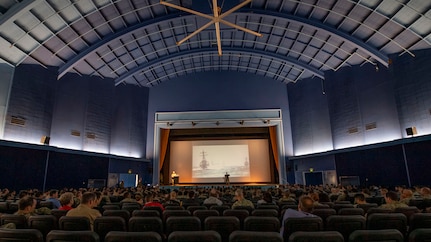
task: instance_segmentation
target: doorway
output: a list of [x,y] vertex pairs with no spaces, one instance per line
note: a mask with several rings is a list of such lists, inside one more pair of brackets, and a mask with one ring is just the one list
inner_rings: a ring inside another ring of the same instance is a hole
[[321,172],[304,172],[305,184],[306,185],[319,185],[323,184],[323,173]]

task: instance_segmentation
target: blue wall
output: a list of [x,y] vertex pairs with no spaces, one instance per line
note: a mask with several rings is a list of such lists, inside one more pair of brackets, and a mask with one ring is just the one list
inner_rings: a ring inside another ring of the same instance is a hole
[[278,109],[281,109],[283,118],[283,130],[285,142],[285,151],[288,155],[292,155],[292,144],[291,139],[289,107],[286,85],[275,81],[271,79],[247,73],[235,72],[204,72],[177,78],[159,85],[150,89],[148,113],[147,159],[153,159],[154,119],[155,112],[205,111],[226,110]]

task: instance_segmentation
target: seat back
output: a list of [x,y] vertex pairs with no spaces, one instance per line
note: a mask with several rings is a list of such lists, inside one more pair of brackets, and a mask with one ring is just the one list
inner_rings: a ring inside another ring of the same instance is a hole
[[46,242],[73,242],[77,241],[84,242],[98,242],[100,241],[99,236],[96,232],[90,231],[74,231],[56,230],[52,230],[47,234],[46,238]]
[[53,215],[37,215],[35,216],[30,216],[27,220],[28,224],[28,228],[35,229],[39,230],[42,234],[45,239],[46,235],[52,230],[54,230],[58,229],[58,223],[57,218]]
[[135,210],[139,210],[141,209],[141,205],[137,203],[124,203],[123,205],[122,203],[121,210],[125,210],[129,212],[129,214],[133,214],[131,213]]
[[155,210],[159,212],[160,216],[160,218],[162,218],[163,212],[162,208],[161,208],[157,206],[145,206],[144,205],[143,210]]
[[168,205],[163,207],[165,207],[165,210],[185,210],[185,208],[181,206],[177,205]]
[[354,208],[353,204],[347,203],[335,203],[333,207],[331,207],[337,211],[337,214],[339,210],[343,208]]
[[44,242],[44,239],[42,234],[39,230],[35,229],[0,229],[0,240],[3,241],[25,242]]
[[243,209],[248,210],[249,214],[251,214],[254,209],[253,207],[247,206],[236,206],[232,208],[235,209]]
[[252,231],[279,232],[280,230],[280,222],[278,218],[273,216],[266,216],[268,217],[260,216],[249,216],[245,218],[244,223],[244,230],[247,231]]
[[238,230],[232,232],[229,237],[229,242],[245,242],[243,241],[252,242],[263,242],[261,241],[270,242],[283,242],[283,238],[281,236],[279,232],[266,232],[248,231],[244,231]]
[[223,242],[228,242],[229,238],[229,236],[232,232],[236,230],[240,230],[240,222],[238,218],[234,216],[210,216],[205,219],[204,225],[204,229],[207,230],[213,230],[218,232],[221,236]]
[[327,218],[326,226],[326,230],[331,231],[337,231],[342,234],[345,241],[348,241],[348,239],[351,233],[356,230],[361,230],[366,229],[366,220],[364,216],[360,215],[332,215]]
[[122,210],[123,209],[119,210],[106,210],[103,212],[103,216],[114,216],[121,217],[126,221],[128,221],[130,218],[130,212],[126,210]]
[[169,234],[175,231],[200,231],[201,229],[201,222],[199,218],[192,216],[172,216],[167,219],[166,224],[166,228],[165,232],[166,236],[169,236]]
[[240,222],[240,229],[243,229],[244,227],[244,221],[249,215],[249,211],[245,209],[227,209],[223,211],[223,216],[234,216],[238,218]]
[[220,215],[222,215],[224,210],[229,209],[230,209],[230,207],[226,205],[214,205],[210,207],[210,210],[216,210],[218,211]]
[[122,217],[114,216],[101,216],[103,217],[99,217],[94,220],[94,225],[93,227],[95,232],[99,235],[100,241],[104,241],[104,239],[107,233],[111,231],[127,231],[126,222]]
[[133,232],[115,231],[111,231],[106,234],[104,241],[107,242],[139,242],[143,241],[148,242],[162,242],[162,238],[159,233],[153,232]]
[[351,233],[351,234],[349,238],[349,242],[376,242],[380,241],[385,242],[403,242],[404,238],[400,231],[396,229],[384,229],[382,230],[357,230]]
[[336,231],[310,231],[306,232],[300,231],[298,231],[291,234],[288,241],[291,242],[307,242],[311,241],[328,242],[343,242],[345,241],[342,234]]
[[415,213],[410,216],[409,223],[409,231],[412,231],[419,228],[431,228],[431,213]]
[[162,220],[158,217],[131,217],[128,224],[129,226],[129,228],[128,228],[130,232],[156,232],[160,234],[162,236],[164,233],[164,228]]
[[402,213],[407,217],[407,221],[408,223],[410,218],[413,214],[420,213],[420,211],[417,207],[413,206],[408,206],[410,207],[401,207],[395,208],[394,212],[397,213]]
[[406,234],[407,228],[407,219],[405,215],[401,213],[374,213],[367,216],[367,222],[366,229],[371,230],[392,229],[396,229],[400,231],[403,236]]
[[326,221],[327,217],[331,216],[332,215],[336,215],[337,213],[338,212],[334,209],[330,208],[327,208],[323,209],[317,209],[313,210],[312,214],[319,216],[321,218],[322,218],[324,228],[326,225]]
[[409,234],[408,239],[409,242],[431,242],[431,228],[419,228],[414,230]]
[[259,209],[254,209],[251,214],[251,215],[256,216],[268,216],[279,217],[279,213],[278,210],[274,209],[265,209],[257,208]]
[[198,205],[200,206],[188,206],[187,208],[188,212],[189,210],[192,215],[194,211],[197,210],[205,210],[209,209],[207,207],[203,205]]
[[342,208],[338,210],[337,214],[342,215],[360,215],[364,216],[365,214],[364,210],[361,208]]
[[66,216],[66,215],[68,211],[66,210],[52,209],[51,211],[51,215],[54,215],[57,219],[58,222],[59,220],[62,216]]
[[80,231],[91,230],[90,221],[88,217],[78,216],[62,216],[59,221],[59,228],[60,230],[73,231]]
[[45,207],[51,209],[53,209],[53,202],[49,201],[40,201],[39,206],[40,207]]
[[218,232],[214,231],[175,231],[171,233],[170,233],[168,237],[168,242],[221,242],[222,240],[221,236]]
[[369,208],[367,212],[367,216],[368,216],[374,213],[392,213],[393,211],[393,210],[385,208],[373,207],[371,208]]
[[1,214],[6,213],[8,213],[9,209],[9,202],[5,201],[1,201],[0,204],[0,212]]
[[210,216],[219,216],[219,214],[217,210],[195,210],[192,215],[200,219],[201,223],[201,228],[204,228],[204,223],[206,218]]
[[132,218],[133,216],[146,217],[159,217],[160,219],[160,215],[158,211],[156,210],[134,210],[132,213]]
[[102,207],[104,211],[109,210],[119,210],[121,209],[119,205],[113,204],[105,204],[107,205],[103,205]]
[[359,208],[362,208],[363,209],[365,214],[367,213],[370,208],[376,208],[378,207],[377,203],[367,203],[363,204],[357,204],[358,209]]
[[288,241],[289,236],[294,232],[301,231],[319,231],[323,230],[323,222],[321,218],[319,217],[302,217],[298,218],[289,218],[284,221],[283,236],[285,241]]
[[163,216],[163,220],[164,224],[166,224],[166,220],[170,217],[175,216],[191,216],[191,215],[190,211],[186,210],[164,210],[162,216]]
[[2,214],[0,218],[0,225],[3,225],[9,223],[13,223],[15,224],[17,229],[24,229],[28,228],[27,221],[26,217],[24,215],[6,214]]

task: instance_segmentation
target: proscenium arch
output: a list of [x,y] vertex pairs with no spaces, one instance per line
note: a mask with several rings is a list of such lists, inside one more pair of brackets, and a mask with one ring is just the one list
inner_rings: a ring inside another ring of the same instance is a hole
[[[288,19],[289,21],[293,21],[311,28],[326,31],[332,35],[335,35],[368,54],[378,62],[387,67],[389,58],[385,55],[376,49],[356,38],[348,34],[319,22],[285,13],[277,12],[268,10],[252,9],[240,9],[237,14],[246,14],[252,12],[253,14],[276,18]],[[116,33],[110,35],[104,38],[100,41],[82,51],[77,55],[71,59],[65,64],[59,68],[58,80],[62,77],[78,63],[94,52],[99,48],[109,44],[110,42],[118,39],[125,35],[129,34],[133,32],[151,25],[160,23],[178,18],[190,17],[192,15],[182,12],[178,12],[146,21],[140,23],[124,29]],[[313,72],[311,67],[307,65],[308,67],[303,69],[308,69]],[[299,61],[288,60],[288,62],[294,63]],[[287,57],[283,56],[276,59],[284,59]],[[268,55],[268,52],[263,52],[267,55]],[[303,66],[307,64],[302,64],[299,66]],[[271,55],[275,56],[278,54],[273,54]],[[205,50],[201,49],[199,50],[203,51]],[[121,78],[120,76],[117,80]]]
[[[163,62],[183,56],[191,55],[206,52],[212,52],[216,50],[212,48],[201,48],[199,49],[194,49],[186,51],[182,51],[174,54],[167,55],[149,62],[145,64],[136,67],[114,80],[116,86],[124,82],[126,79],[131,77],[142,71],[143,69],[158,65]],[[223,48],[224,51],[238,52],[240,54],[246,53],[262,55],[263,56],[268,56],[269,58],[276,59],[281,62],[289,63],[293,66],[298,66],[305,70],[309,71],[314,75],[324,80],[324,73],[316,68],[315,68],[295,59],[296,58],[287,57],[268,52],[253,49],[235,48]],[[248,67],[243,67],[246,69]]]

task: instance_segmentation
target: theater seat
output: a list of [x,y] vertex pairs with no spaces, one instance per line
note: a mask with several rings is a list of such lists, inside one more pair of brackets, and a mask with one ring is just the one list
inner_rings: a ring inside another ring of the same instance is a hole
[[139,242],[143,241],[148,242],[162,242],[162,238],[159,233],[153,232],[134,232],[114,231],[110,231],[112,232],[107,233],[105,237],[105,242]]
[[400,231],[396,229],[386,229],[382,230],[357,230],[352,233],[349,238],[349,242],[380,242],[378,241],[387,242],[403,242],[404,238]]
[[248,231],[252,231],[273,232],[280,232],[280,222],[278,218],[276,217],[270,216],[266,217],[262,216],[248,216],[244,221],[244,230]]
[[218,232],[208,230],[210,231],[175,231],[171,233],[168,237],[168,242],[221,242],[222,240],[221,236]]
[[44,239],[42,234],[39,230],[35,229],[0,229],[0,240],[3,241],[27,242],[44,242]]
[[229,242],[246,242],[244,241],[251,242],[283,242],[283,238],[281,237],[280,233],[276,232],[265,232],[247,231],[243,231],[237,230],[239,231],[234,231],[230,234],[229,238]]
[[46,240],[46,242],[74,242],[78,241],[83,242],[98,242],[100,241],[99,236],[96,232],[90,231],[71,231],[57,230],[53,230],[48,233]]
[[299,231],[322,231],[323,229],[323,222],[321,218],[319,217],[304,217],[300,218],[290,218],[285,220],[284,223],[284,229],[283,233],[284,241],[288,241],[289,236],[293,233]]
[[336,231],[322,231],[308,232],[299,231],[292,233],[289,237],[289,242],[319,242],[343,242],[345,241],[342,234]]
[[222,239],[223,242],[227,242],[229,240],[229,236],[233,231],[240,230],[240,222],[238,218],[234,216],[212,216],[205,219],[204,231],[205,230],[213,230],[217,232],[221,235]]
[[77,231],[91,230],[91,228],[89,218],[85,217],[75,216],[77,217],[71,216],[64,216],[60,218],[59,223],[59,228],[60,230]]
[[431,228],[419,228],[421,229],[416,229],[412,231],[409,235],[408,240],[410,242],[431,242]]

